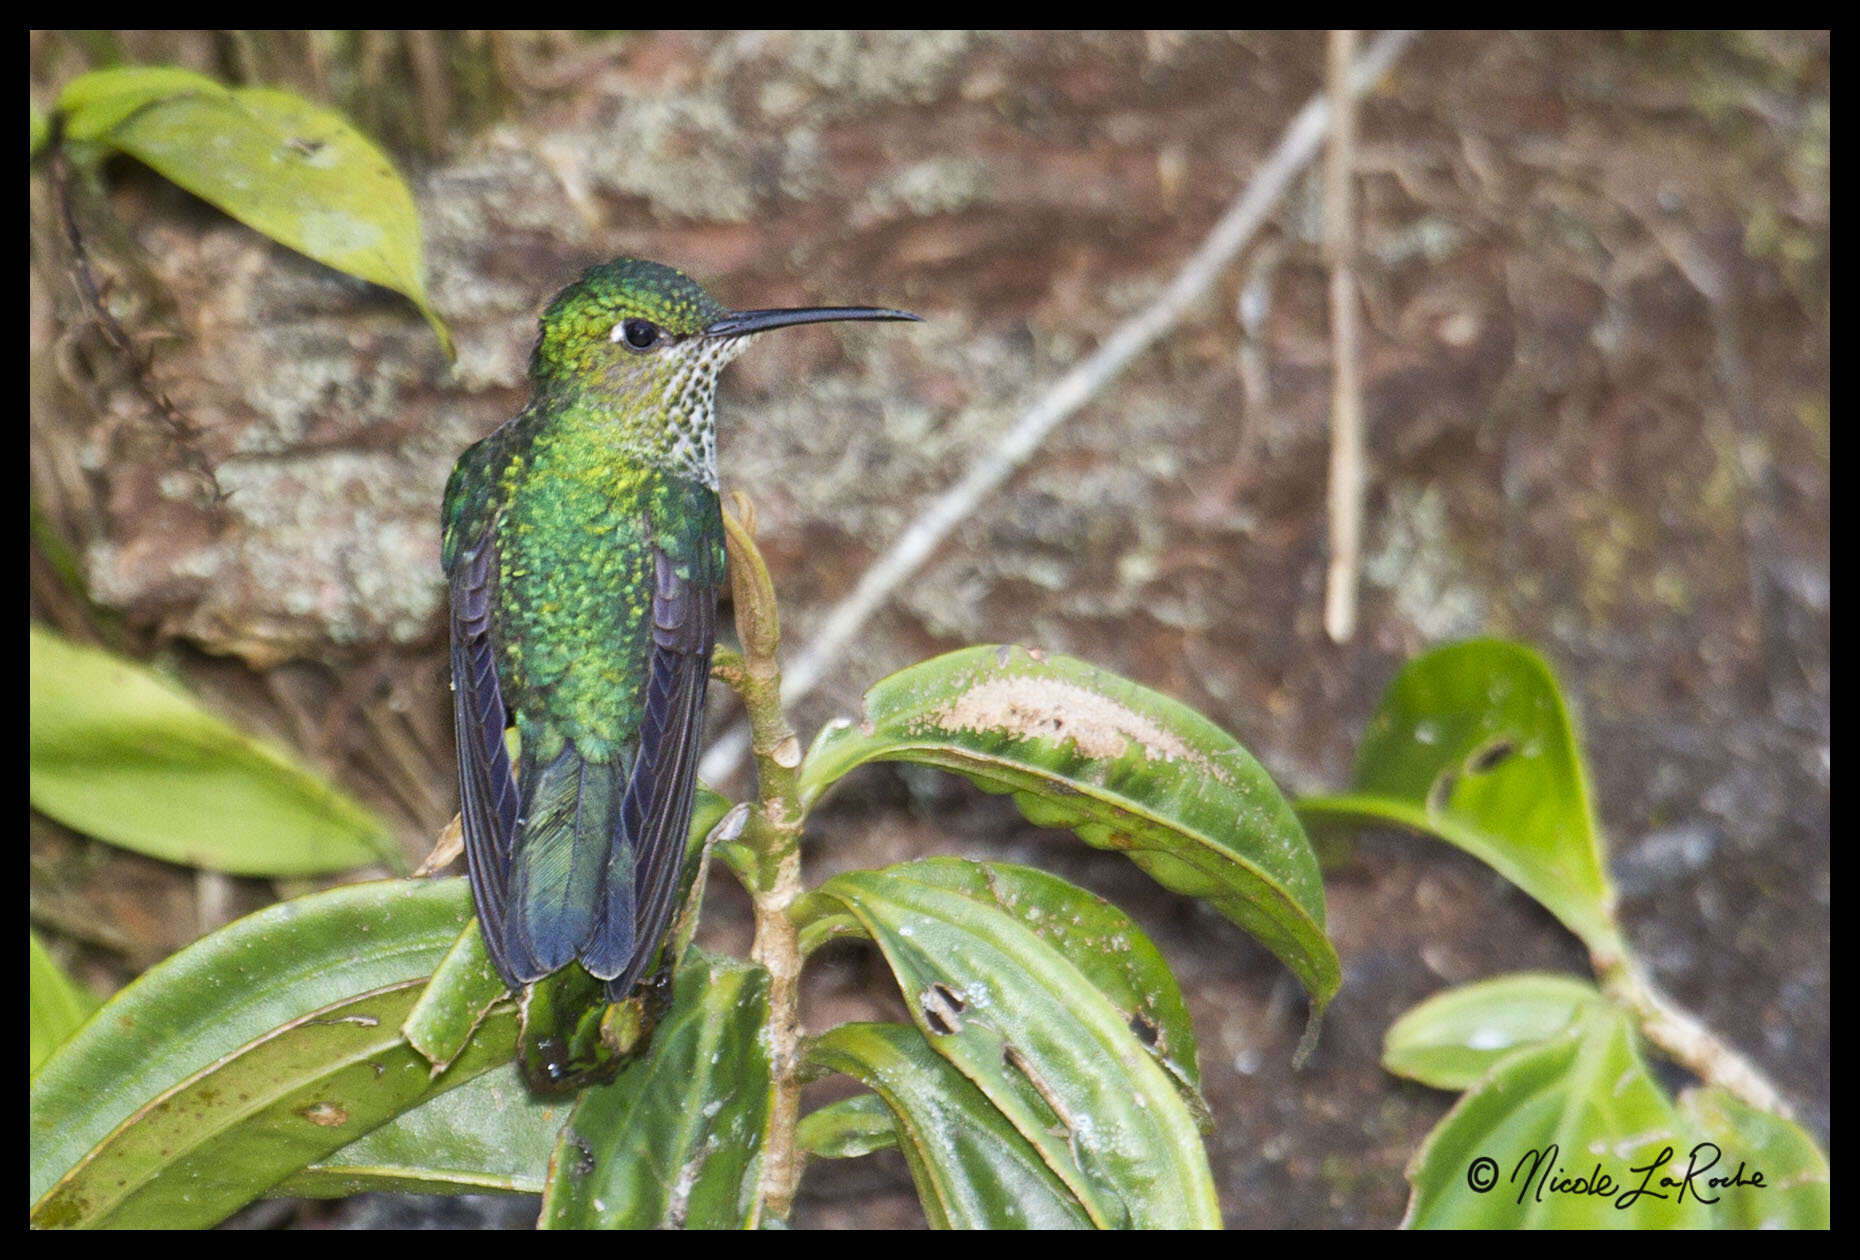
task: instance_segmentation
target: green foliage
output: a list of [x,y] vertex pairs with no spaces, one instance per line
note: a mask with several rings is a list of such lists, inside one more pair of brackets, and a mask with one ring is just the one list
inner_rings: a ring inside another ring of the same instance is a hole
[[1462,1090],[1471,1087],[1501,1058],[1521,1046],[1539,1043],[1562,1031],[1603,1000],[1593,984],[1568,976],[1549,974],[1516,974],[1462,986],[1440,993],[1409,1010],[1384,1035],[1383,1066],[1393,1073],[1445,1090]]
[[[1615,901],[1576,736],[1554,676],[1539,656],[1518,644],[1486,640],[1439,649],[1412,661],[1390,685],[1365,734],[1350,794],[1301,799],[1298,812],[1314,824],[1390,824],[1433,835],[1479,857],[1545,906],[1588,945],[1604,985],[1553,975],[1507,975],[1439,993],[1403,1015],[1386,1033],[1382,1062],[1390,1071],[1442,1089],[1466,1091],[1418,1152],[1408,1170],[1413,1192],[1404,1224],[1422,1228],[1827,1226],[1830,1196],[1827,1162],[1802,1128],[1713,1086],[1671,1101],[1642,1058],[1642,1037],[1654,1037],[1700,1075],[1726,1077],[1767,1093],[1737,1056],[1674,1012],[1646,985],[1614,917]],[[1740,1165],[1761,1173],[1765,1184],[1713,1186],[1712,1177],[1733,1180]]]
[[[55,1052],[32,1079],[29,1103],[30,1178],[34,1222],[43,1225],[211,1224],[310,1160],[323,1157],[425,1095],[493,1066],[494,1062],[456,1063],[453,1076],[430,1079],[430,1065],[403,1042],[398,1029],[429,976],[471,915],[465,880],[358,884],[276,905],[215,932],[157,966],[118,994]],[[514,1027],[481,1027],[485,1055],[514,1050]]]
[[[530,1021],[561,1027],[589,1002],[538,984],[513,1008],[486,959],[461,880],[367,885],[282,904],[206,938],[130,986],[46,1063],[32,1089],[34,1220],[45,1225],[207,1224],[261,1193],[341,1194],[366,1189],[541,1191],[551,1227],[770,1224],[768,1154],[776,1123],[769,973],[760,966],[681,947],[668,1012],[624,1023],[624,1003],[572,1032],[617,1054],[613,1084],[587,1084],[570,1106],[527,1089],[515,1065]],[[1201,1096],[1194,1029],[1168,964],[1128,916],[1096,897],[1039,870],[939,858],[835,877],[793,905],[797,959],[837,937],[869,938],[886,958],[914,1023],[830,1028],[802,1047],[806,1072],[844,1071],[872,1091],[801,1118],[784,1145],[844,1159],[892,1146],[904,1150],[933,1225],[1218,1226],[1220,1218],[1201,1136],[1214,1123]],[[927,662],[875,687],[866,725],[827,731],[805,766],[808,803],[865,760],[921,760],[1012,790],[1030,815],[1075,828],[1099,846],[1124,849],[1166,884],[1200,891],[1238,921],[1259,924],[1323,1002],[1336,982],[1313,860],[1294,816],[1261,770],[1230,738],[1184,708],[1074,661],[991,647]],[[758,870],[740,810],[705,792],[690,835],[689,891],[712,852],[743,873]],[[1071,726],[1029,734],[1000,690],[1029,687],[1081,708]],[[964,716],[932,736],[911,732],[945,703]],[[910,719],[889,698],[908,693],[934,701]],[[1219,766],[1197,793],[1191,771]]]
[[[1085,1208],[1036,1149],[961,1071],[936,1053],[919,1034],[899,1024],[846,1024],[832,1028],[815,1040],[811,1054],[815,1064],[856,1078],[875,1091],[812,1113],[802,1123],[804,1140],[812,1124],[814,1141],[827,1146],[829,1124],[839,1129],[830,1139],[853,1155],[893,1146],[903,1150],[929,1223],[937,1228],[1088,1228],[1094,1223]],[[867,1100],[879,1103],[884,1110],[882,1127]]]
[[[195,72],[169,67],[114,67],[83,74],[65,86],[53,111],[64,143],[80,161],[93,161],[110,151],[127,154],[271,239],[336,269],[403,294],[421,311],[450,357],[454,354],[449,330],[428,301],[424,286],[420,221],[412,195],[385,155],[338,115],[288,92],[259,87],[229,88]],[[34,117],[32,153],[40,151],[48,131]]]
[[1197,1111],[1181,1095],[1195,1091],[1194,1046],[1188,1015],[1174,981],[1152,945],[1120,911],[1055,877],[1026,868],[943,858],[839,875],[822,886],[813,904],[838,903],[882,949],[924,1042],[980,1090],[958,1123],[982,1123],[997,1111],[1068,1190],[1091,1222],[1101,1227],[1218,1227],[1218,1207],[1196,1124]]
[[1546,907],[1595,951],[1619,947],[1613,905],[1586,777],[1565,704],[1547,664],[1526,646],[1498,640],[1475,640],[1431,652],[1409,663],[1389,686],[1365,733],[1350,794],[1302,798],[1297,809],[1306,822],[1351,822],[1398,826],[1435,835],[1485,862]]
[[760,967],[692,950],[679,969],[672,1011],[653,1037],[649,1054],[611,1088],[586,1090],[558,1140],[540,1222],[546,1228],[755,1228],[762,1211],[756,1192],[764,1133],[770,1117],[772,1083],[766,1036],[768,976]]
[[1182,704],[1071,658],[1003,646],[957,651],[894,674],[867,692],[864,722],[832,724],[822,731],[802,768],[802,796],[809,804],[852,768],[873,760],[908,761],[954,771],[992,792],[1009,792],[1032,822],[1071,829],[1095,847],[1122,851],[1163,886],[1208,901],[1271,948],[1301,979],[1319,1013],[1339,986],[1339,963],[1324,931],[1324,895],[1317,861],[1295,816],[1258,762],[1228,734]]
[[[1167,962],[1124,912],[1050,874],[1008,864],[939,858],[840,874],[794,900],[786,912],[792,964],[845,937],[872,942],[888,968],[910,1022],[840,1024],[798,1044],[801,1078],[840,1072],[866,1090],[802,1116],[782,1107],[775,969],[690,948],[690,918],[710,856],[766,891],[769,816],[703,793],[683,871],[688,921],[674,937],[672,983],[661,1011],[647,990],[609,1007],[571,970],[511,1001],[486,959],[463,880],[364,884],[282,904],[215,933],[143,976],[69,1037],[56,974],[33,942],[34,1037],[63,1042],[33,1077],[30,1103],[32,1220],[39,1225],[206,1225],[262,1194],[336,1195],[367,1189],[540,1193],[547,1227],[751,1227],[781,1223],[780,1162],[805,1151],[824,1161],[900,1150],[933,1227],[1211,1226],[1221,1222],[1202,1137],[1215,1123],[1201,1097],[1194,1026]],[[1398,822],[1456,842],[1535,891],[1594,947],[1603,984],[1554,975],[1507,975],[1435,995],[1389,1029],[1383,1057],[1388,1070],[1463,1096],[1415,1155],[1407,1224],[1419,1226],[1826,1225],[1828,1163],[1801,1128],[1713,1084],[1672,1099],[1648,1067],[1642,1039],[1672,1048],[1620,936],[1575,737],[1553,677],[1526,649],[1488,641],[1420,657],[1396,680],[1370,728],[1351,794],[1300,803],[1312,820]],[[843,776],[868,760],[915,760],[1011,793],[1029,817],[1124,852],[1167,886],[1201,895],[1278,951],[1321,1007],[1337,983],[1313,858],[1297,819],[1254,760],[1198,714],[1078,662],[988,646],[922,663],[874,686],[861,721],[831,725],[790,773],[801,818]],[[589,1063],[573,1097],[546,1098],[524,1082],[555,1059]],[[1687,1193],[1628,1195],[1649,1165],[1676,1179],[1718,1153]],[[1720,1185],[1742,1161],[1765,1185]],[[1609,1175],[1607,1194],[1573,1191]]]
[[29,1071],[36,1071],[54,1049],[79,1028],[99,1004],[98,1000],[66,975],[46,950],[36,933],[29,931]]
[[75,644],[35,625],[29,629],[29,790],[32,807],[70,827],[155,858],[243,875],[291,876],[334,872],[379,862],[405,870],[404,860],[384,825],[367,810],[288,758],[232,727],[145,666],[90,647]]

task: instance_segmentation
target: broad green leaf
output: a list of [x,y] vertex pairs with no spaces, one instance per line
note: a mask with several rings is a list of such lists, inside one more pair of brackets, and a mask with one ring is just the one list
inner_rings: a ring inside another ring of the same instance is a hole
[[510,1059],[515,1039],[515,1015],[507,1009],[487,1022],[466,1052],[441,1076],[400,1035],[399,1028],[425,982],[418,978],[320,1008],[262,1037],[151,1101],[90,1152],[33,1208],[33,1223],[46,1227],[201,1228],[213,1225],[287,1176],[417,1103]]
[[1436,650],[1411,661],[1390,685],[1365,733],[1350,794],[1302,799],[1297,809],[1309,823],[1350,820],[1366,825],[1393,825],[1432,834],[1478,857],[1545,906],[1597,953],[1615,957],[1622,948],[1578,742],[1555,678],[1543,659],[1523,645],[1497,640],[1476,640]]
[[[1827,1229],[1831,1222],[1831,1173],[1827,1160],[1807,1131],[1785,1119],[1753,1108],[1721,1088],[1707,1087],[1682,1093],[1678,1107],[1690,1133],[1710,1141],[1716,1149],[1717,1163],[1712,1148],[1699,1151],[1695,1164],[1704,1176],[1693,1180],[1706,1196],[1720,1200],[1714,1207],[1720,1226],[1739,1228]],[[1760,1173],[1764,1184],[1710,1185],[1712,1178],[1751,1184]]]
[[474,916],[447,952],[403,1026],[403,1035],[437,1070],[446,1067],[468,1043],[472,1032],[498,1002],[509,996],[508,988],[492,963]]
[[1318,864],[1296,817],[1266,772],[1232,737],[1192,710],[1164,696],[1068,657],[1034,654],[1017,647],[982,647],[957,651],[896,673],[868,690],[861,722],[829,725],[818,737],[801,770],[803,800],[810,804],[854,767],[873,760],[905,760],[954,771],[992,792],[1009,792],[1029,819],[1040,825],[1069,828],[1095,847],[1122,851],[1166,888],[1204,899],[1261,940],[1293,970],[1310,994],[1314,1015],[1326,1005],[1339,985],[1339,961],[1324,931],[1324,895]]
[[273,1196],[336,1197],[371,1191],[443,1194],[499,1192],[541,1194],[557,1136],[573,1105],[573,1100],[537,1098],[526,1088],[514,1064],[505,1064],[395,1117],[358,1140],[318,1160],[272,1188]]
[[1592,984],[1570,976],[1551,974],[1515,974],[1455,988],[1436,995],[1410,1009],[1390,1027],[1384,1038],[1383,1065],[1389,1071],[1441,1089],[1462,1090],[1474,1085],[1499,1059],[1520,1048],[1547,1040],[1583,1016],[1603,999]]
[[932,1048],[966,1075],[1034,1148],[1099,1226],[1218,1227],[1221,1220],[1194,1115],[1178,1093],[1175,1079],[1147,1052],[1123,1011],[1096,989],[1084,972],[1012,913],[923,877],[909,865],[884,870],[847,872],[823,884],[818,893],[850,909],[884,954],[918,1026]]
[[283,755],[220,720],[145,666],[64,639],[35,625],[29,635],[29,788],[32,807],[79,831],[163,860],[246,875],[286,876],[335,872],[380,861],[402,868],[405,862],[383,824],[359,805]]
[[91,71],[70,81],[60,93],[55,109],[63,118],[63,136],[70,142],[106,142],[114,129],[138,111],[156,103],[185,96],[204,95],[219,98],[228,97],[228,89],[207,76],[178,67],[128,66]]
[[[797,1126],[796,1141],[801,1149],[821,1158],[840,1159],[861,1157],[879,1150],[896,1149],[899,1143],[897,1127],[888,1104],[875,1093],[862,1093],[819,1108],[802,1118]],[[941,1059],[936,1059],[944,1072],[952,1071]]]
[[[1599,1004],[1586,1017],[1553,1037],[1500,1059],[1429,1135],[1407,1170],[1413,1190],[1404,1225],[1417,1228],[1625,1228],[1701,1227],[1713,1223],[1709,1210],[1692,1196],[1659,1187],[1661,1153],[1683,1152],[1690,1147],[1675,1109],[1648,1072],[1624,1014]],[[1676,1173],[1686,1166],[1683,1154],[1663,1171]],[[1650,1174],[1655,1193],[1635,1194]]]
[[891,1142],[903,1151],[929,1223],[935,1228],[1089,1228],[1093,1222],[1082,1206],[1031,1145],[976,1086],[933,1050],[916,1029],[896,1024],[844,1024],[823,1033],[810,1047],[809,1062],[852,1076],[871,1088],[891,1111]]
[[55,1049],[82,1025],[99,1004],[99,1000],[67,976],[45,949],[37,934],[29,930],[29,1072],[35,1071]]
[[[1213,1130],[1212,1118],[1201,1095],[1197,1050],[1192,1021],[1178,985],[1160,951],[1122,909],[1041,869],[953,858],[931,858],[888,867],[893,874],[957,892],[1010,915],[1066,957],[1117,1010],[1149,1054],[1177,1081],[1179,1090],[1204,1132]],[[858,918],[829,893],[805,900],[795,911],[797,922],[812,928],[811,916],[819,912],[844,933],[864,934]]]
[[356,996],[430,976],[470,913],[469,892],[463,879],[385,882],[349,886],[275,905],[215,932],[160,964],[113,997],[43,1065],[32,1081],[29,1102],[30,1199],[36,1203],[124,1121],[192,1076],[280,1028]]
[[254,87],[227,89],[188,72],[157,68],[135,68],[97,72],[74,82],[59,103],[67,115],[67,135],[108,145],[137,158],[180,186],[270,238],[331,267],[405,295],[428,320],[449,357],[454,353],[448,329],[429,303],[424,288],[420,223],[412,195],[385,155],[335,113],[285,91]]
[[768,1015],[768,974],[759,967],[692,949],[676,973],[672,1010],[658,1026],[646,1057],[629,1065],[612,1085],[585,1090],[560,1138],[544,1200],[542,1224],[549,1228],[754,1227],[761,1221],[757,1187],[773,1089],[765,1027]]

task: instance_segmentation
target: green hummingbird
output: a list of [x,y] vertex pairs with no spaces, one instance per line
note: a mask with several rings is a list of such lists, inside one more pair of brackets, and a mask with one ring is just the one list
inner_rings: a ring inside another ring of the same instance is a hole
[[[692,813],[720,586],[725,582],[724,535],[718,490],[715,395],[718,374],[758,332],[808,323],[845,320],[917,320],[907,312],[865,306],[728,311],[683,273],[661,264],[623,258],[589,269],[547,306],[530,366],[532,397],[522,412],[464,452],[451,474],[444,499],[442,560],[449,582],[451,660],[464,844],[477,916],[490,957],[513,992],[576,961],[621,1001],[641,977],[667,928]],[[514,770],[505,739],[512,724],[521,736]]]

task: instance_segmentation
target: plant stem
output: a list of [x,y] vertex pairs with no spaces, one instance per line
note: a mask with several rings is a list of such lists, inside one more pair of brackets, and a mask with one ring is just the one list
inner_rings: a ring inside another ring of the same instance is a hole
[[1793,1111],[1777,1087],[1751,1061],[1721,1040],[1712,1030],[1673,1003],[1630,961],[1624,959],[1597,967],[1606,994],[1633,1010],[1645,1037],[1707,1084],[1721,1087],[1757,1109],[1788,1119],[1795,1119]]
[[779,627],[772,585],[754,541],[754,510],[740,491],[735,497],[738,515],[724,513],[731,583],[742,656],[720,654],[715,673],[740,694],[749,718],[758,780],[758,801],[747,820],[742,839],[755,857],[750,890],[756,918],[752,957],[770,976],[768,1025],[774,1095],[764,1147],[759,1198],[769,1212],[784,1219],[792,1206],[802,1167],[796,1137],[799,1116],[801,1027],[799,1011],[800,954],[790,908],[802,890],[800,843],[803,815],[798,786],[801,746],[781,707],[781,677],[777,658]]

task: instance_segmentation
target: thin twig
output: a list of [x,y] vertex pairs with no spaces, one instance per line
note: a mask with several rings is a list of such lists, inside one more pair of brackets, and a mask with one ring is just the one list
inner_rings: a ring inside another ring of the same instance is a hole
[[[852,592],[831,611],[808,645],[785,672],[784,699],[788,704],[811,692],[874,612],[919,570],[950,531],[1033,454],[1053,429],[1113,380],[1129,362],[1173,328],[1247,244],[1318,149],[1329,122],[1330,101],[1319,94],[1300,110],[1255,176],[1156,300],[1121,326],[1091,355],[1062,377],[1010,427],[993,447],[977,456],[961,479],[937,497],[891,548],[864,573]],[[1383,32],[1355,68],[1348,88],[1360,95],[1389,69],[1415,35],[1411,30]],[[732,774],[750,745],[747,723],[740,720],[716,739],[700,770],[713,783]]]
[[1778,1087],[1750,1060],[1735,1050],[1696,1018],[1676,1006],[1634,965],[1624,962],[1613,967],[1598,967],[1604,990],[1636,1012],[1643,1035],[1707,1084],[1721,1087],[1753,1107],[1787,1119],[1795,1119],[1795,1112]]
[[77,222],[70,189],[72,173],[64,154],[54,145],[49,160],[50,184],[71,255],[74,282],[87,314],[103,334],[107,344],[127,362],[130,382],[164,428],[187,468],[207,484],[216,513],[229,495],[219,484],[213,468],[199,448],[200,430],[150,378],[150,364],[105,302],[102,285],[97,280],[82,233]]
[[1355,30],[1332,30],[1329,39],[1326,82],[1335,101],[1325,171],[1324,235],[1330,270],[1329,300],[1333,369],[1328,507],[1330,550],[1324,616],[1326,630],[1334,643],[1348,642],[1354,634],[1357,617],[1356,596],[1360,565],[1363,499],[1361,392],[1358,376],[1359,308],[1354,272],[1355,234],[1355,164],[1356,100],[1345,88],[1358,38]]

